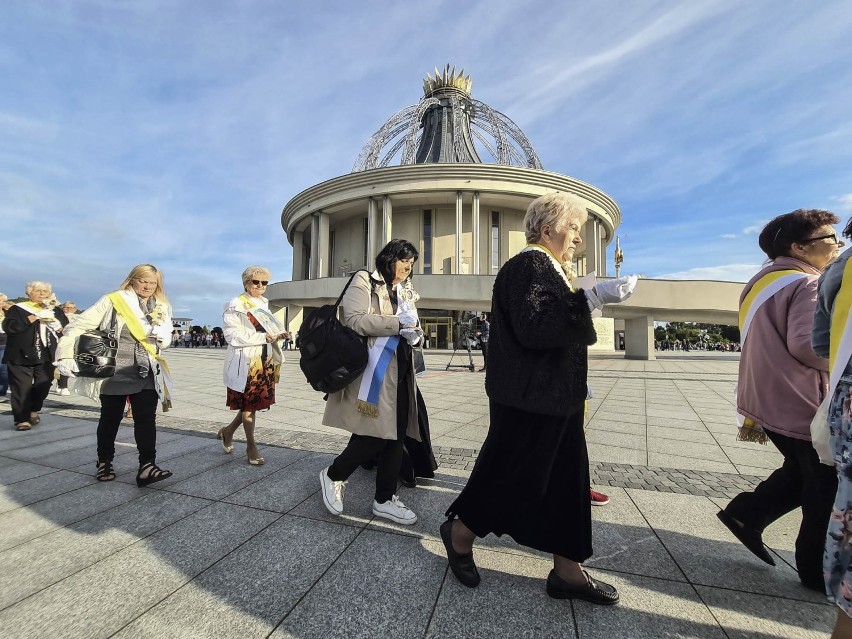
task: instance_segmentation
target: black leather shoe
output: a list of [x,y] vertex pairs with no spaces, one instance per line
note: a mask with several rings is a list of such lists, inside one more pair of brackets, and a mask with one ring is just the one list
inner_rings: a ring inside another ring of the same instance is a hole
[[776,566],[775,562],[763,543],[761,533],[753,529],[743,525],[737,521],[722,509],[717,514],[718,518],[743,545],[747,548],[756,556],[769,565]]
[[546,587],[547,594],[552,598],[561,599],[581,599],[595,604],[606,605],[611,605],[619,602],[619,596],[616,588],[611,585],[594,580],[585,570],[583,572],[589,582],[585,585],[581,586],[570,585],[557,575],[555,571],[551,570],[547,578]]
[[808,589],[819,593],[825,595],[826,593],[826,588],[824,580],[821,576],[816,578],[802,578],[800,575],[800,580],[803,586]]
[[440,527],[440,535],[445,546],[451,571],[462,584],[470,588],[476,587],[480,583],[481,579],[474,561],[472,552],[464,555],[457,553],[453,548],[451,535],[453,519],[447,519]]

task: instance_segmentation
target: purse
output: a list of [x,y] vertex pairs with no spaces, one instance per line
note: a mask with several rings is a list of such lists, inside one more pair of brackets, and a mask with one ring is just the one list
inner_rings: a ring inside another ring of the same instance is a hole
[[109,331],[93,330],[80,334],[77,338],[74,350],[74,360],[79,370],[74,374],[78,377],[99,378],[107,378],[113,376],[115,372],[118,343],[116,332],[116,313],[113,308]]
[[419,346],[412,347],[412,354],[414,371],[416,376],[422,375],[427,370],[424,356],[421,345]]

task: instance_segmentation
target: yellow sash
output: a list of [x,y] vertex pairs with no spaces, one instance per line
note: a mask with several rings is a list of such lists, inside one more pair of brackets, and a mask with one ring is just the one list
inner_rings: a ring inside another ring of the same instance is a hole
[[756,281],[740,305],[739,314],[739,328],[741,332],[741,343],[745,341],[745,337],[748,331],[751,319],[761,305],[784,287],[807,275],[803,272],[791,269],[769,272]]
[[164,411],[171,407],[171,381],[169,368],[164,358],[159,354],[157,346],[147,341],[147,335],[139,319],[119,291],[107,294],[118,315],[122,318],[131,334],[159,364],[162,370],[163,380],[162,388],[163,396],[163,407]]

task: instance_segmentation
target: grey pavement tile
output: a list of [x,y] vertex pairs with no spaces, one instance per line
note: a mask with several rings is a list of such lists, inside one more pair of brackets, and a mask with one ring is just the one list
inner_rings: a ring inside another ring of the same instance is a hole
[[0,560],[5,584],[0,593],[0,608],[4,608],[85,568],[207,505],[208,501],[175,494],[157,492],[147,494],[62,528],[57,529],[10,549],[0,552]]
[[611,407],[607,410],[601,409],[595,412],[593,418],[616,423],[627,423],[643,425],[646,423],[646,417],[644,411],[633,412],[628,405],[623,412],[618,412]]
[[742,475],[759,477],[763,479],[769,476],[774,469],[770,469],[746,465],[737,464],[735,465],[737,472]]
[[0,628],[14,628],[16,639],[51,636],[100,638],[110,636],[271,523],[277,515],[230,505],[217,504],[203,509],[146,539],[64,579],[59,582],[0,612]]
[[769,566],[755,557],[717,520],[716,513],[718,509],[714,502],[706,498],[687,495],[654,493],[649,491],[628,490],[628,494],[648,521],[691,583],[772,595],[805,601],[813,601],[819,597],[799,584],[796,572],[786,565]]
[[12,484],[48,474],[57,472],[56,468],[45,466],[35,463],[27,462],[8,458],[4,458],[0,464],[0,486]]
[[811,603],[723,589],[698,586],[697,590],[706,604],[725,631],[728,639],[823,639],[831,633],[838,608],[825,602]]
[[[288,511],[289,515],[298,516],[362,528],[366,526],[372,518],[372,504],[375,493],[375,471],[367,471],[359,467],[347,481],[344,498],[344,511],[342,516],[332,515],[325,507],[320,492],[319,469],[313,479],[315,483],[315,492],[313,496],[304,500],[297,506]],[[310,479],[305,477],[307,490],[310,486]],[[333,456],[329,456],[327,467],[333,460]]]
[[645,412],[649,419],[653,417],[669,420],[671,422],[688,421],[701,422],[699,415],[689,408],[679,410],[671,407],[660,405],[649,405]]
[[319,472],[331,464],[334,457],[328,454],[312,453],[305,453],[303,457],[285,468],[279,470],[237,491],[225,498],[227,502],[276,512],[285,513],[294,508],[313,495],[319,496]]
[[724,632],[692,586],[688,584],[642,576],[601,572],[597,571],[592,576],[616,587],[619,592],[620,602],[613,606],[600,606],[581,601],[574,602],[574,613],[580,637],[584,639],[610,639],[614,637],[629,637],[633,639],[727,639]]
[[759,447],[755,446],[750,449],[739,448],[733,449],[726,449],[727,454],[732,463],[738,466],[745,465],[772,470],[779,468],[783,463],[783,458],[774,447],[770,449],[761,446]]
[[[691,428],[687,429],[675,427],[663,427],[654,425],[647,428],[647,434],[649,438],[665,440],[683,441],[707,444],[717,444],[715,437],[710,432],[705,429],[701,429]],[[671,446],[678,446],[672,442]]]
[[82,436],[92,431],[93,427],[91,422],[78,420],[70,420],[66,418],[62,418],[53,423],[47,423],[43,421],[29,431],[15,431],[12,423],[8,430],[0,430],[0,446],[5,454],[18,449],[27,449],[33,446],[55,441]]
[[227,459],[228,463],[195,475],[185,480],[170,484],[169,490],[199,497],[213,499],[221,499],[250,485],[277,471],[285,468],[307,454],[306,452],[276,447],[260,447],[260,453],[266,463],[258,466],[249,464],[246,456],[239,456],[234,453],[226,456],[220,448],[219,452]]
[[638,436],[644,436],[647,428],[644,423],[638,424],[629,422],[615,421],[600,418],[595,414],[587,423],[587,432],[596,431],[602,432],[617,433],[616,437],[623,434]]
[[611,445],[607,445],[590,442],[587,443],[588,454],[590,461],[610,462],[611,463],[644,465],[648,463],[647,453],[645,450],[625,449],[618,446],[618,436],[614,434],[611,440]]
[[[164,455],[160,455],[159,447],[157,463],[161,468],[172,471],[174,476],[151,485],[156,489],[163,489],[206,471],[229,463],[233,460],[232,456],[225,455],[218,443],[213,440],[197,437],[187,437],[174,443],[176,448],[170,450]],[[116,470],[119,474],[117,480],[135,484],[135,477],[138,471],[138,462],[135,454],[131,457],[125,457],[124,463],[120,466],[116,463]]]
[[668,439],[654,438],[649,436],[647,445],[649,454],[654,453],[674,454],[684,457],[688,457],[699,458],[703,460],[729,463],[730,461],[725,452],[717,443],[703,443],[685,440],[679,440],[675,441]]
[[[352,542],[322,577],[289,614],[270,637],[277,639],[284,637],[315,638],[422,637],[433,610],[446,570],[446,564],[435,552],[428,550],[418,538],[365,530]],[[368,584],[381,584],[380,588],[364,586]]]
[[509,637],[576,637],[571,602],[552,599],[545,592],[545,580],[552,566],[552,560],[541,558],[526,558],[476,547],[476,562],[483,580],[478,587],[471,589],[460,584],[448,569],[443,543],[425,540],[423,547],[439,559],[442,570],[446,572],[443,585],[425,637],[432,639],[447,637],[463,637],[467,639],[490,639],[496,636]]
[[359,533],[355,528],[284,516],[117,633],[116,639],[168,637],[172,639],[203,637],[267,637]]
[[607,445],[612,445],[616,444],[621,448],[628,450],[646,451],[646,437],[644,433],[640,434],[631,434],[620,432],[616,434],[607,430],[600,430],[593,428],[588,428],[585,434],[587,445],[591,443]]
[[605,491],[610,497],[610,503],[603,507],[593,507],[593,541],[594,555],[583,564],[590,568],[597,568],[680,581],[687,581],[685,577],[633,502],[622,488],[609,488]]
[[35,442],[28,446],[4,451],[6,456],[25,461],[30,461],[41,463],[43,458],[69,451],[80,449],[92,448],[95,443],[95,438],[94,433],[89,433],[60,439],[52,439],[40,442]]
[[40,501],[95,483],[95,478],[63,470],[21,481],[0,488],[0,514]]
[[672,428],[682,430],[693,430],[701,432],[708,432],[708,429],[704,423],[700,421],[690,420],[683,420],[676,418],[668,418],[664,417],[648,416],[647,423],[649,428],[653,427]]
[[737,473],[736,468],[729,462],[703,459],[700,457],[694,457],[669,454],[660,452],[648,451],[648,465],[653,467],[666,468],[674,468],[727,473]]

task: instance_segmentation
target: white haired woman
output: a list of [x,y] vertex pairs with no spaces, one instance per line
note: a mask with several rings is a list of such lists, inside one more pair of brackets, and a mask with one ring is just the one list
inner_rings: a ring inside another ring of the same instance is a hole
[[233,449],[233,437],[240,425],[244,429],[247,446],[246,452],[248,464],[261,465],[266,461],[260,454],[254,436],[257,411],[269,409],[275,402],[275,389],[283,356],[278,341],[291,335],[269,314],[268,301],[263,295],[271,278],[270,271],[262,266],[250,266],[241,274],[244,292],[230,300],[224,307],[223,319],[224,333],[228,346],[224,367],[224,381],[227,388],[226,406],[237,412],[230,424],[218,431],[217,436],[221,441],[224,452],[230,454]]
[[59,335],[68,321],[58,304],[49,282],[33,281],[26,284],[25,291],[28,299],[11,306],[6,312],[1,327],[8,337],[3,361],[7,366],[11,389],[11,401],[16,431],[26,431],[40,422],[39,413],[48,394],[54,377],[53,363]]
[[580,564],[592,555],[590,484],[587,452],[583,429],[584,404],[587,393],[587,347],[597,340],[590,313],[606,304],[626,300],[636,285],[635,275],[600,283],[588,290],[572,290],[568,274],[587,214],[581,200],[564,194],[547,194],[530,203],[524,221],[528,246],[502,266],[494,282],[486,389],[490,402],[490,428],[467,485],[447,511],[448,520],[439,528],[453,573],[465,586],[474,587],[481,581],[471,552],[474,540],[489,533],[510,535],[520,544],[553,554],[554,566],[546,582],[546,592],[553,598],[583,599],[597,604],[614,604],[619,600],[616,588],[591,578]]
[[116,291],[103,296],[92,306],[77,316],[73,324],[68,327],[59,345],[57,355],[60,374],[74,376],[78,370],[73,358],[76,338],[81,334],[95,329],[116,334],[118,346],[114,376],[102,379],[79,378],[74,386],[75,392],[85,394],[102,404],[97,430],[97,449],[96,480],[103,482],[112,481],[117,477],[114,467],[115,441],[128,396],[133,411],[134,431],[139,463],[136,481],[139,488],[172,477],[171,471],[160,469],[156,463],[156,410],[159,402],[167,411],[171,404],[171,381],[161,351],[170,345],[172,328],[171,311],[164,289],[162,272],[150,264],[141,264],[134,267]]

